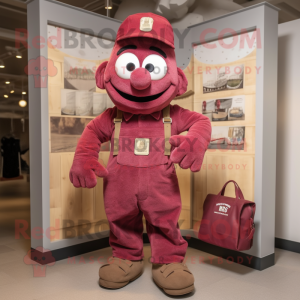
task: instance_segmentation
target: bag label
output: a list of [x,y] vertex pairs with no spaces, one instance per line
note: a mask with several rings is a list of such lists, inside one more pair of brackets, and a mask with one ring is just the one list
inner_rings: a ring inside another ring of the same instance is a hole
[[227,214],[229,208],[232,207],[228,204],[224,203],[217,203],[216,206],[216,210],[218,211],[214,211],[214,213],[223,215],[228,216],[228,212]]

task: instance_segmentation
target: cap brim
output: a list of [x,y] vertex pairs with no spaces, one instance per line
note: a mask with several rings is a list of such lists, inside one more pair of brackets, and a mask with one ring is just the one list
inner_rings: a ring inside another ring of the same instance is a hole
[[141,35],[140,33],[134,33],[129,35],[125,35],[121,37],[117,38],[116,42],[117,41],[132,38],[138,37],[143,38],[143,37],[148,38],[155,39],[160,41],[164,43],[174,49],[175,49],[174,45],[172,43],[165,39],[157,36],[152,35],[150,32],[147,32]]

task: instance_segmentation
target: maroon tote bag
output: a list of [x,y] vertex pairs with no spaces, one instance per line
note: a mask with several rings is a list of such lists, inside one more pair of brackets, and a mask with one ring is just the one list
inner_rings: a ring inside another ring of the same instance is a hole
[[[256,207],[254,202],[245,200],[242,192],[238,185],[234,180],[227,181],[218,195],[208,194],[205,200],[203,208],[203,216],[199,232],[198,238],[208,243],[229,249],[241,251],[251,249],[253,242],[253,237],[255,230],[254,218]],[[224,196],[225,189],[228,183],[234,182],[236,197],[234,198]]]

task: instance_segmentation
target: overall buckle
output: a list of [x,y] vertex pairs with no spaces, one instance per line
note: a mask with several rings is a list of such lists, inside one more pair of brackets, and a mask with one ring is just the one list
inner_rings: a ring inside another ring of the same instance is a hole
[[166,118],[162,118],[163,123],[173,124],[172,123],[172,118],[170,117],[164,117]]

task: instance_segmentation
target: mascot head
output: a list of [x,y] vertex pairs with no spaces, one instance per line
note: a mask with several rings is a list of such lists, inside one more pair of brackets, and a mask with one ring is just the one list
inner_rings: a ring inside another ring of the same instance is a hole
[[169,104],[173,98],[182,94],[187,90],[187,80],[182,70],[177,68],[174,47],[174,37],[173,30],[170,23],[163,17],[150,13],[139,13],[127,17],[121,25],[118,31],[116,41],[109,60],[101,64],[96,71],[96,84],[101,89],[105,89],[113,102],[120,110],[136,114],[149,114],[161,110]]

